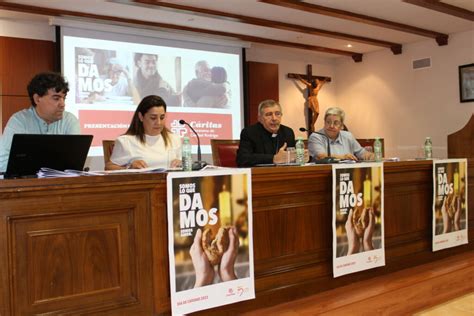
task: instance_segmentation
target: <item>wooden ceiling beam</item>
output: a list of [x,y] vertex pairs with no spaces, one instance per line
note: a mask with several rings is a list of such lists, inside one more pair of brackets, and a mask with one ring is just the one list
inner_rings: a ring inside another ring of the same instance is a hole
[[366,24],[418,35],[435,39],[439,46],[447,45],[448,41],[448,35],[412,26],[364,15],[342,10],[322,6],[303,2],[304,1],[292,0],[259,0],[260,2],[279,6],[318,14]]
[[189,32],[215,35],[229,38],[230,37],[245,41],[281,46],[340,55],[350,57],[356,62],[362,61],[363,54],[354,52],[304,44],[276,40],[227,32],[219,31],[197,28],[165,23],[137,20],[138,19],[123,18],[114,16],[102,15],[73,11],[26,5],[15,3],[0,2],[0,9],[26,13],[37,14],[49,16],[64,17],[76,17],[98,21],[107,21],[112,22],[118,25],[131,25],[161,29],[171,29]]
[[357,42],[380,47],[390,48],[394,54],[400,54],[402,51],[402,44],[380,40],[354,35],[343,33],[324,30],[305,26],[270,20],[235,14],[214,10],[195,7],[160,1],[161,0],[133,0],[132,2],[163,8],[178,12],[192,13],[192,14],[227,20],[266,27],[320,36]]
[[463,8],[444,3],[440,1],[434,0],[401,0],[404,2],[422,7],[432,10],[440,12],[446,14],[454,16],[471,21],[474,21],[474,12]]

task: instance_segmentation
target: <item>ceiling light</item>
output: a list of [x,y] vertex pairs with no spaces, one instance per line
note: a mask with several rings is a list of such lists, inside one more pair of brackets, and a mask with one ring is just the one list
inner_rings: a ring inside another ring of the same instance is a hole
[[347,48],[351,48],[354,47],[350,44],[347,44],[346,46]]

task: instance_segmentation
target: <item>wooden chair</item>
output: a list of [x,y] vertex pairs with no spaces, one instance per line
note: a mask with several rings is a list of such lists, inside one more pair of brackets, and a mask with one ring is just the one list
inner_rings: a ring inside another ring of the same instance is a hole
[[464,127],[456,132],[449,134],[447,138],[448,152],[448,158],[474,158],[474,113],[470,119]]
[[[375,138],[371,138],[369,139],[356,139],[362,147],[370,146],[373,148],[374,146]],[[385,157],[385,148],[384,139],[382,138],[380,138],[380,140],[382,144],[382,156]]]
[[106,164],[110,161],[110,157],[113,151],[114,146],[115,144],[115,140],[103,140],[102,143],[103,147],[104,159],[104,164]]
[[211,139],[211,146],[212,152],[213,164],[217,166],[230,167],[237,167],[236,160],[237,150],[239,146],[240,140],[220,139]]

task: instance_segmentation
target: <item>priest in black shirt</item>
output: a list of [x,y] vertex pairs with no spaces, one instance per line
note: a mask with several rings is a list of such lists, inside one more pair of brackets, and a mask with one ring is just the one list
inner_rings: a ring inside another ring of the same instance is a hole
[[258,123],[247,127],[242,130],[240,137],[240,144],[237,153],[237,165],[240,167],[250,167],[259,164],[281,164],[287,162],[287,156],[286,147],[295,147],[295,136],[292,129],[281,124],[282,112],[280,104],[273,100],[265,100],[259,104],[258,111]]

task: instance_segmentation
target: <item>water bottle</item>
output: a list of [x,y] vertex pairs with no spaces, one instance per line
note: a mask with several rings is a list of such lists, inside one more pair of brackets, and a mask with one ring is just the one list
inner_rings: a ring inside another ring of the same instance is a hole
[[383,156],[382,153],[382,143],[380,139],[380,138],[376,137],[374,143],[374,149],[375,161],[379,162],[382,161]]
[[426,159],[431,159],[432,157],[432,142],[430,137],[426,137],[424,144],[424,154]]
[[182,150],[182,161],[183,171],[191,171],[192,169],[192,148],[188,137],[184,137],[183,139]]
[[302,137],[298,137],[297,139],[296,146],[296,163],[299,165],[304,165],[305,163],[305,159],[304,155],[305,151],[304,144]]

